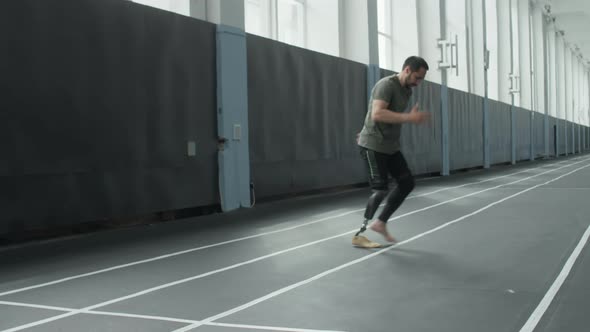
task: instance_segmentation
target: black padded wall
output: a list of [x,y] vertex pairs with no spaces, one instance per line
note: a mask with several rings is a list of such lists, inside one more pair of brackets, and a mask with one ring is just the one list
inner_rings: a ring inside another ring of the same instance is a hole
[[578,153],[582,152],[582,134],[581,136],[582,127],[580,124],[576,123],[575,126],[576,129],[575,130],[576,136],[575,134],[576,146],[576,152]]
[[248,74],[248,95],[251,171],[257,197],[265,197],[366,182],[366,177],[356,142],[356,134],[361,130],[367,110],[367,69],[365,65],[288,45],[253,35],[247,35]]
[[[418,87],[413,89],[413,93],[407,108],[405,111],[409,112],[412,106],[418,103],[421,111],[429,112],[431,116],[431,120],[428,124],[419,126],[408,124],[402,125],[401,140],[401,149],[408,164],[411,170],[415,174],[425,174],[441,172],[441,129],[440,106],[441,85],[434,82],[424,81]],[[395,74],[396,72],[384,69],[380,69],[381,78]]]
[[441,88],[440,84],[427,81],[423,81],[414,91],[408,107],[409,108],[418,103],[421,111],[429,112],[431,116],[430,122],[423,125],[404,124],[402,128],[401,146],[405,157],[413,173],[418,174],[426,174],[440,172],[442,168],[441,157],[441,119],[440,114],[441,92]]
[[516,160],[518,161],[529,160],[531,156],[530,157],[531,137],[531,130],[530,111],[519,107],[515,107],[515,122],[516,128],[515,132],[516,136]]
[[[543,156],[545,153],[545,141],[544,143],[545,135],[544,121],[545,115],[538,112],[534,112],[533,125],[534,123],[533,134],[533,150],[535,154],[535,158]],[[554,154],[554,138],[553,136],[554,132],[554,127],[553,129],[554,122],[552,118],[549,118],[549,146],[550,144],[549,152],[550,156]]]
[[[53,226],[127,215],[133,215],[218,203],[216,186],[215,85],[215,28],[212,24],[120,0],[72,0],[50,1],[20,0],[5,3],[0,14],[0,38],[3,42],[0,64],[2,75],[0,90],[0,152],[4,158],[0,168],[0,200],[3,210],[0,232]],[[196,141],[196,157],[187,156],[187,141]]]
[[[569,154],[571,149],[571,132],[569,132],[569,128],[566,127],[568,121],[561,119],[559,121],[558,119],[559,133],[559,152],[561,155],[565,154]],[[567,147],[567,152],[566,149],[566,145]],[[568,130],[568,132],[565,131]]]
[[510,105],[490,99],[489,102],[489,124],[490,136],[489,140],[490,146],[491,164],[497,164],[511,161],[511,122]]
[[449,154],[451,170],[469,168],[483,165],[483,97],[475,95],[449,88]]

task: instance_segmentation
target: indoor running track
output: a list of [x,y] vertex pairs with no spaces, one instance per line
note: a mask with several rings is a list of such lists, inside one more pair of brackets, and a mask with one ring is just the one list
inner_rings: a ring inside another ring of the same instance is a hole
[[[526,162],[440,178],[419,180],[415,190],[389,222],[389,229],[400,242],[380,249],[361,249],[351,246],[351,238],[360,226],[369,188],[364,188],[260,204],[254,208],[159,224],[108,231],[0,249],[0,331],[193,331],[216,332],[265,331],[438,331],[493,331],[590,331],[590,249],[587,245],[590,229],[590,155],[583,154],[544,161]],[[376,233],[365,232],[372,241],[385,242]]]

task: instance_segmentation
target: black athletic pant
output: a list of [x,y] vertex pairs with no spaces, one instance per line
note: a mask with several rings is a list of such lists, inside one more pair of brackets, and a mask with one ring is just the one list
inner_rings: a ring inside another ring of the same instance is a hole
[[[370,185],[373,191],[373,193],[368,202],[365,213],[365,219],[372,219],[381,202],[385,199],[386,203],[379,217],[381,221],[387,222],[390,217],[399,207],[405,199],[414,188],[415,184],[414,178],[401,151],[391,154],[385,154],[361,147],[361,154],[366,166]],[[393,177],[396,181],[397,185],[393,190],[389,191],[389,176]]]

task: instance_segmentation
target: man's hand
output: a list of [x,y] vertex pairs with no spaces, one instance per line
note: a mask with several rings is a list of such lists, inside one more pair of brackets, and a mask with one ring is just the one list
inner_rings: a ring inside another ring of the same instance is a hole
[[419,105],[420,104],[416,103],[408,114],[408,122],[416,124],[423,124],[429,121],[430,117],[430,113],[428,112],[423,112],[419,111]]

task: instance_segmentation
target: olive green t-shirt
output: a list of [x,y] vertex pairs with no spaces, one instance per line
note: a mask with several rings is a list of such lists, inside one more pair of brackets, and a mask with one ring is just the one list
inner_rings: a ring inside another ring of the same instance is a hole
[[401,124],[375,123],[371,117],[371,112],[373,100],[381,100],[387,102],[389,111],[404,113],[406,109],[412,92],[411,88],[405,88],[401,86],[398,75],[393,75],[385,77],[378,81],[372,90],[367,113],[364,124],[359,136],[358,145],[379,152],[389,154],[393,154],[400,150],[400,146]]

